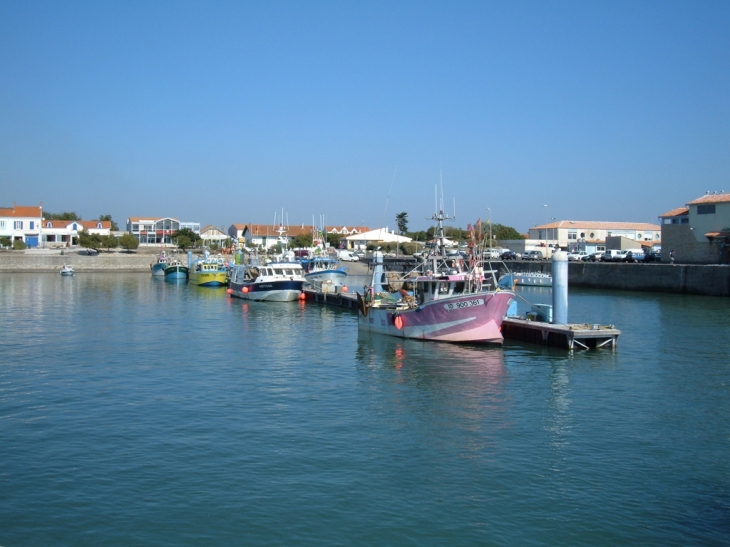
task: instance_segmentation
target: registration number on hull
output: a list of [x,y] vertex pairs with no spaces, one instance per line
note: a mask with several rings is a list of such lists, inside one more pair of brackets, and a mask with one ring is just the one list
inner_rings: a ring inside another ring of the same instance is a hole
[[484,305],[484,300],[480,298],[476,299],[462,301],[444,304],[444,307],[447,311]]

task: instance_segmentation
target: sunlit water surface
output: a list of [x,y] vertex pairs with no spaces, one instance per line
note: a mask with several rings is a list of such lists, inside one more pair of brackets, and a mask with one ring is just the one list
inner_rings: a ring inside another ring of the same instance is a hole
[[[268,304],[229,299],[223,290],[166,283],[141,274],[78,274],[71,279],[49,274],[4,274],[0,284],[0,545],[594,545],[730,545],[730,319],[727,299],[641,293],[570,291],[570,320],[615,325],[622,331],[617,351],[573,352],[507,342],[504,347],[475,347],[405,341],[374,335],[359,335],[354,313],[300,303]],[[543,288],[520,293],[531,301],[550,301]]]

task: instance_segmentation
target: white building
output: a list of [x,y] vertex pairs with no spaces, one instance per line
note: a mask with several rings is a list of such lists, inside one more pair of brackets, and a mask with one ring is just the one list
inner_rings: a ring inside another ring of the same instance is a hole
[[703,196],[686,203],[685,207],[676,208],[659,216],[662,232],[662,260],[667,261],[670,250],[674,250],[676,262],[693,263],[730,263],[730,192],[708,193]]
[[41,240],[41,226],[43,218],[42,209],[42,205],[36,206],[18,206],[14,203],[12,207],[4,208],[0,208],[0,237],[8,238],[11,243],[17,240],[23,241],[29,247],[37,247]]
[[605,251],[607,238],[621,238],[639,243],[642,246],[653,246],[661,242],[661,226],[647,223],[588,221],[579,221],[564,220],[536,226],[529,230],[528,239],[536,241],[539,247],[553,248],[558,247],[565,250],[574,251],[584,250],[590,252]]
[[361,233],[357,233],[346,237],[347,248],[352,249],[366,249],[369,244],[388,243],[401,243],[412,242],[411,238],[397,234],[393,231],[389,231],[386,227]]
[[127,232],[135,236],[139,241],[140,245],[174,245],[172,235],[179,230],[185,228],[189,229],[196,234],[200,234],[200,223],[190,222],[182,222],[175,218],[169,217],[130,217],[127,221]]
[[44,219],[42,223],[42,246],[48,248],[73,246],[78,244],[78,233],[85,230],[92,234],[97,234],[103,236],[107,236],[111,234],[111,221],[60,220],[46,220]]

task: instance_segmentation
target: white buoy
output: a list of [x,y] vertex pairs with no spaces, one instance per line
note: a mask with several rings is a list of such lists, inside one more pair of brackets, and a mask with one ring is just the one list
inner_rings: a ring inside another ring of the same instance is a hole
[[552,303],[553,307],[552,320],[552,324],[568,324],[568,261],[567,252],[563,251],[555,251],[552,257]]

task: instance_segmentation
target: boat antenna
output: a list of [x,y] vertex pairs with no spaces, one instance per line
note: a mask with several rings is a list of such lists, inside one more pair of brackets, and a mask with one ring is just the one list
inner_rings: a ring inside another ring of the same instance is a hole
[[396,173],[397,173],[398,166],[396,164],[393,176],[391,182],[387,198],[381,223],[381,228],[385,223],[385,219],[387,212],[387,208],[392,188]]

